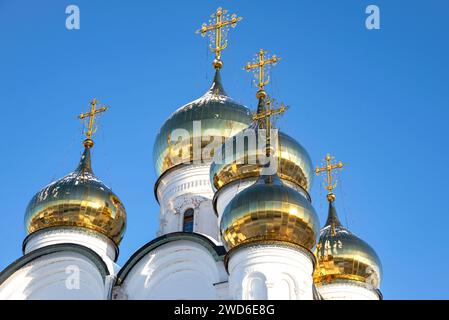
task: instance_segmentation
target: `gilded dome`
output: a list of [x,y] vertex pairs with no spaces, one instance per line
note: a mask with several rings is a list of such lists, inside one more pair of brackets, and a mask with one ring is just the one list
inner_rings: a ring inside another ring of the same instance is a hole
[[[238,180],[253,177],[258,177],[263,164],[266,148],[265,141],[259,142],[258,126],[254,124],[237,134],[224,143],[217,152],[211,165],[210,174],[211,183],[217,191],[225,185]],[[291,182],[309,192],[312,183],[313,175],[313,169],[312,162],[308,153],[303,146],[290,136],[278,130],[277,139],[277,146],[274,157],[278,164],[277,174],[282,179]],[[252,146],[248,143],[242,143],[242,147],[238,147],[239,141],[243,141],[250,131],[257,132],[253,135],[256,141]],[[229,146],[238,146],[230,149]]]
[[94,175],[91,165],[90,151],[90,147],[86,147],[79,165],[75,171],[45,187],[34,196],[26,209],[25,219],[26,233],[30,234],[39,230],[52,227],[80,227],[95,231],[105,235],[115,242],[118,246],[123,236],[126,225],[126,213],[122,203],[116,195]]
[[[210,161],[214,154],[214,150],[222,144],[226,138],[234,135],[248,126],[251,122],[251,114],[248,108],[236,102],[227,95],[222,86],[220,74],[219,70],[216,70],[214,81],[210,89],[200,98],[182,107],[173,113],[161,128],[157,136],[153,150],[153,157],[155,165],[156,173],[159,176],[171,168],[181,164],[188,164],[194,161]],[[193,146],[200,146],[199,150],[194,153]],[[200,128],[194,127],[196,121]],[[177,135],[176,129],[181,129]]]
[[257,241],[279,241],[292,243],[310,250],[315,246],[319,230],[319,221],[314,209],[308,200],[298,192],[284,184],[276,174],[272,176],[262,176],[251,186],[238,193],[226,207],[221,220],[220,229],[223,242],[228,250],[245,243]]
[[382,269],[380,261],[374,250],[364,241],[356,236],[341,225],[332,201],[329,201],[329,213],[327,221],[324,227],[320,232],[320,236],[315,253],[317,260],[317,265],[314,274],[314,281],[316,285],[322,285],[331,283],[353,281],[367,285],[371,288],[378,289],[380,285]]

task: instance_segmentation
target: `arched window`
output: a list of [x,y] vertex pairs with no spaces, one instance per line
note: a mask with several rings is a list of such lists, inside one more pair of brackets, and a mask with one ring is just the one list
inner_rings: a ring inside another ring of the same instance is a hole
[[183,221],[183,231],[186,232],[193,232],[194,215],[194,211],[191,207],[184,212]]
[[266,279],[264,275],[258,272],[256,272],[251,274],[246,278],[244,282],[244,286],[246,290],[245,299],[248,300],[266,300],[268,297],[268,295],[266,283]]

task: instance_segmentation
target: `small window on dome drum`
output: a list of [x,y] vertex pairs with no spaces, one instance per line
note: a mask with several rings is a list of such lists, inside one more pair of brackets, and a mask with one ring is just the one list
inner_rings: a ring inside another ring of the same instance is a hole
[[194,213],[194,210],[190,208],[184,212],[183,221],[183,232],[193,232]]

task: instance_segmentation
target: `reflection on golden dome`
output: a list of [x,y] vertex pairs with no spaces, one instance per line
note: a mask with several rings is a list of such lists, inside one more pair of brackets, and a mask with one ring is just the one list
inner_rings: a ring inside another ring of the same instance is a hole
[[314,274],[314,281],[316,285],[322,285],[332,283],[353,281],[367,285],[371,288],[378,289],[380,285],[382,269],[380,261],[374,250],[365,242],[353,234],[341,225],[338,219],[335,208],[332,201],[330,201],[328,219],[324,227],[321,231],[320,238],[315,253],[317,260],[317,265]]
[[[254,124],[243,131],[228,139],[232,139],[232,143],[226,142],[217,152],[211,165],[210,173],[211,183],[214,187],[217,190],[234,181],[252,177],[258,177],[265,158],[265,141],[262,142],[263,146],[259,146],[259,141],[257,132],[258,128]],[[313,177],[313,166],[309,155],[305,149],[294,139],[286,134],[278,131],[278,142],[274,157],[279,165],[277,173],[280,178],[296,184],[308,192],[311,186]],[[228,146],[238,145],[239,140],[243,141],[244,137],[247,136],[250,130],[255,130],[256,147],[249,147],[249,143],[245,143],[243,148],[233,148],[228,155]]]
[[[175,112],[170,117],[161,128],[157,136],[153,150],[153,157],[157,175],[159,176],[174,166],[181,164],[188,164],[194,161],[202,162],[211,160],[214,154],[214,148],[221,146],[225,139],[237,133],[248,126],[251,122],[251,115],[249,109],[231,99],[224,90],[221,83],[220,71],[216,70],[213,85],[205,95],[198,99],[182,107]],[[181,137],[176,141],[177,133],[172,138],[172,133],[177,129],[181,129],[189,135],[189,138]],[[200,152],[194,154],[193,147],[195,145],[201,146]],[[201,126],[200,130],[194,130],[194,121]]]
[[81,227],[101,233],[112,239],[118,245],[122,238],[125,230],[126,220],[126,212],[119,198],[93,174],[91,166],[90,149],[89,145],[87,145],[77,169],[73,172],[59,180],[50,184],[32,198],[26,210],[25,223],[27,234],[30,234],[39,230],[52,227]]
[[240,245],[256,241],[281,241],[296,244],[310,250],[315,246],[319,230],[319,221],[314,209],[308,200],[295,190],[283,184],[280,178],[275,176],[261,176],[255,184],[237,194],[224,210],[220,225],[221,235],[225,246],[228,250]]

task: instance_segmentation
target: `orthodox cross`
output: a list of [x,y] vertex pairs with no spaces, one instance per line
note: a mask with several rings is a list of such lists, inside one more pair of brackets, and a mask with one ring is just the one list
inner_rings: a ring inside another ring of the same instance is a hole
[[317,175],[318,175],[325,172],[326,173],[325,188],[328,192],[327,198],[329,202],[331,202],[335,200],[335,196],[333,193],[333,189],[337,188],[336,187],[336,182],[333,181],[332,171],[334,170],[343,168],[343,164],[340,160],[338,163],[331,161],[335,158],[328,154],[327,154],[325,158],[325,160],[326,164],[322,167],[317,167],[315,171]]
[[263,110],[255,112],[252,116],[253,121],[260,121],[262,124],[265,119],[266,138],[267,150],[267,155],[269,156],[271,144],[271,126],[272,128],[271,118],[277,115],[283,114],[287,108],[282,102],[281,107],[272,109],[271,104],[275,100],[268,98],[265,104],[265,108]]
[[253,121],[258,121],[263,119],[268,120],[272,117],[276,115],[284,113],[286,111],[287,107],[282,102],[279,108],[271,109],[271,105],[273,101],[272,99],[268,99],[266,102],[266,106],[265,110],[260,111],[253,114],[252,117]]
[[89,112],[83,113],[82,113],[77,117],[81,120],[88,118],[89,120],[87,127],[86,129],[85,127],[84,133],[87,139],[86,138],[85,144],[86,146],[86,142],[90,142],[88,144],[92,144],[91,147],[93,143],[91,139],[92,135],[96,132],[97,128],[94,126],[95,122],[95,116],[106,111],[107,107],[103,105],[103,106],[97,109],[97,105],[98,101],[94,98],[90,103],[91,108]]
[[211,36],[210,38],[212,42],[210,46],[211,51],[215,53],[214,67],[217,69],[221,68],[223,64],[221,60],[221,51],[227,47],[227,43],[226,36],[229,29],[229,26],[233,28],[236,27],[237,23],[242,20],[242,17],[237,17],[237,14],[228,15],[228,10],[223,10],[220,6],[211,17],[210,24],[203,23],[201,28],[195,32],[198,34],[199,32],[204,38],[207,33],[211,32]]
[[266,67],[270,65],[274,65],[281,59],[275,55],[270,58],[266,57],[267,52],[262,49],[261,48],[258,54],[258,59],[252,63],[248,62],[244,69],[244,70],[249,71],[254,69],[258,69],[258,74],[257,76],[258,82],[254,81],[255,85],[259,88],[259,92],[263,92],[264,86],[268,84],[270,79],[269,74],[267,78],[265,77],[265,73],[267,73]]

